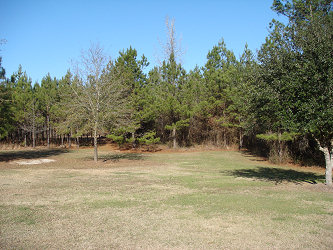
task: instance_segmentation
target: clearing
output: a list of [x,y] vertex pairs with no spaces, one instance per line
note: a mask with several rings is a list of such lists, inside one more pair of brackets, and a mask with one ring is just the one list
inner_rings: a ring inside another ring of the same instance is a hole
[[[307,168],[293,168],[286,166],[274,166],[243,152],[223,151],[144,153],[126,153],[100,149],[101,162],[94,164],[92,157],[92,149],[68,150],[4,151],[0,152],[0,249],[85,249],[90,248],[143,249],[316,249],[333,249],[333,190],[320,183],[325,179],[321,169]],[[40,159],[55,160],[34,165],[20,165],[16,162]]]

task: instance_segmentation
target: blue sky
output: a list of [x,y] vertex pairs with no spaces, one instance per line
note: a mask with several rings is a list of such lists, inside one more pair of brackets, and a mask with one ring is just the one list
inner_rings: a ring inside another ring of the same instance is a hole
[[182,47],[185,52],[182,59],[183,65],[186,70],[194,69],[195,65],[201,66],[205,65],[207,52],[223,38],[228,48],[234,51],[235,55],[239,56],[242,52],[246,41],[252,51],[259,49],[268,33],[268,26],[270,21],[278,16],[270,9],[272,1],[268,0],[236,0],[172,1],[150,1],[146,0],[138,1],[131,0],[115,1],[104,1],[100,0],[88,1],[52,0],[36,1],[2,0],[0,4],[1,8],[0,31],[0,39],[6,39],[7,43],[1,46],[2,63],[8,77],[17,70],[20,64],[34,82],[39,81],[49,72],[52,77],[61,78],[71,66],[70,60],[78,58],[82,50],[88,49],[91,43],[99,43],[114,60],[118,56],[118,52],[131,46],[137,50],[139,55],[145,54],[152,66],[157,64],[156,57],[161,51],[159,40],[163,42],[166,36],[165,17],[175,18],[176,35],[182,38]]

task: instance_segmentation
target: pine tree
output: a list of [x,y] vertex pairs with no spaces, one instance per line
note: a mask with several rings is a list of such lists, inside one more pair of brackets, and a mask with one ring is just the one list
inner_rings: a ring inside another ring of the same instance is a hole
[[222,139],[222,145],[226,148],[230,144],[234,133],[234,123],[233,116],[231,113],[230,107],[232,104],[232,98],[233,89],[236,85],[237,61],[233,52],[227,49],[226,45],[223,39],[207,54],[207,62],[204,68],[204,74],[207,93],[206,93],[211,116],[209,120],[212,135],[215,139],[215,144],[220,145]]
[[111,70],[115,80],[122,81],[126,88],[128,92],[128,108],[132,111],[128,118],[128,122],[126,122],[125,126],[113,132],[113,136],[118,136],[122,137],[122,142],[125,142],[128,135],[131,134],[131,138],[126,140],[130,140],[135,147],[136,136],[136,132],[142,125],[142,118],[140,112],[144,108],[142,98],[144,94],[145,88],[147,81],[145,74],[143,72],[144,68],[148,66],[149,64],[146,57],[143,54],[140,61],[137,58],[137,51],[131,47],[125,51],[119,52],[119,56],[114,63],[110,69]]
[[42,112],[44,117],[45,117],[46,128],[47,138],[47,147],[50,148],[51,130],[51,124],[53,124],[55,119],[56,119],[54,111],[56,102],[57,102],[57,80],[55,79],[52,80],[50,74],[48,74],[42,79],[41,84],[41,86],[38,93],[36,93],[38,97],[40,105],[41,112]]
[[18,71],[12,75],[11,80],[11,87],[13,90],[13,103],[15,110],[15,115],[14,119],[18,126],[24,133],[24,145],[27,146],[27,137],[30,133],[33,147],[34,149],[36,145],[36,141],[37,133],[40,132],[40,126],[43,122],[41,117],[36,93],[38,92],[39,85],[36,83],[33,87],[31,80],[27,75],[25,71],[24,73],[20,65]]
[[5,77],[5,69],[1,66],[2,61],[2,57],[0,57],[0,139],[1,139],[7,136],[13,130],[14,126],[13,116],[12,95],[12,91],[10,87],[10,85],[8,81]]

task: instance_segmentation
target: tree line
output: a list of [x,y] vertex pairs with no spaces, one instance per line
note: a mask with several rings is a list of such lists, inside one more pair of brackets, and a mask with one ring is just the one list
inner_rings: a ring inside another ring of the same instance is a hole
[[289,18],[286,24],[275,20],[270,23],[269,34],[259,50],[255,54],[246,45],[242,54],[237,58],[222,39],[208,52],[205,66],[186,71],[180,62],[175,31],[174,20],[167,22],[168,38],[165,48],[165,58],[160,65],[154,67],[147,73],[149,62],[143,54],[140,58],[136,49],[131,47],[121,51],[115,60],[110,60],[99,45],[93,45],[84,52],[72,69],[60,79],[52,78],[49,73],[38,83],[33,84],[26,72],[21,67],[9,78],[5,78],[5,69],[1,67],[0,112],[0,132],[2,141],[34,147],[38,144],[54,145],[64,145],[64,140],[70,145],[74,139],[76,145],[86,142],[92,143],[95,149],[94,160],[98,160],[97,144],[100,137],[107,137],[121,145],[125,144],[134,147],[144,144],[150,146],[158,142],[166,143],[173,147],[201,144],[212,144],[226,148],[236,146],[259,151],[269,157],[271,161],[281,162],[289,158],[300,161],[311,158],[315,164],[324,162],[326,166],[326,183],[332,185],[333,111],[333,85],[332,81],[333,35],[332,2],[325,0],[296,0],[292,1],[274,0],[272,7],[274,11]]

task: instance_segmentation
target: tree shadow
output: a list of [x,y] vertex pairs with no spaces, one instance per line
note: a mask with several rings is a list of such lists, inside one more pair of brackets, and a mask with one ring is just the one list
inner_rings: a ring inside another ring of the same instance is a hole
[[0,152],[0,162],[6,162],[14,160],[23,159],[32,159],[41,158],[59,155],[64,153],[68,153],[69,151],[70,150],[62,149],[39,149],[37,150],[28,150],[12,151],[8,151]]
[[267,160],[263,158],[263,156],[256,155],[250,151],[246,150],[243,150],[239,152],[243,155],[243,156],[247,158],[251,161],[254,161],[263,162]]
[[[123,153],[119,154],[111,154],[99,155],[99,160],[106,161],[111,161],[115,162],[119,161],[123,159],[132,160],[142,160],[144,159],[143,154],[133,153]],[[86,157],[87,160],[93,160],[93,157]]]
[[254,178],[266,181],[270,181],[275,182],[275,184],[281,183],[285,181],[285,182],[289,182],[299,184],[303,182],[312,184],[316,184],[317,182],[321,182],[326,178],[322,175],[318,175],[314,173],[308,172],[297,171],[289,169],[274,168],[266,167],[258,167],[254,169],[243,169],[228,171],[223,171],[222,173],[233,176],[237,177]]

